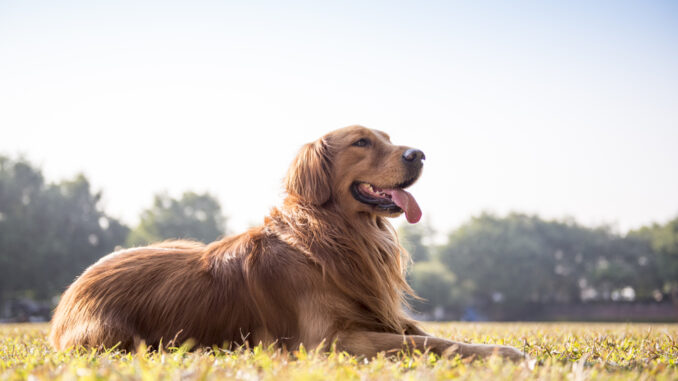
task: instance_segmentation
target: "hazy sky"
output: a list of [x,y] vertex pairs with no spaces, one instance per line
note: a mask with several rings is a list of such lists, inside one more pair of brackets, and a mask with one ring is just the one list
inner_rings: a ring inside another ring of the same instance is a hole
[[325,2],[189,1],[0,1],[0,154],[25,156],[42,167],[48,180],[57,181],[84,171],[97,190],[103,190],[105,211],[132,224],[157,192],[166,190],[176,197],[185,190],[209,191],[218,196],[235,231],[259,222],[282,197],[281,179],[299,146],[345,124],[361,124],[389,132],[394,143],[418,147],[427,154],[424,176],[412,189],[428,222],[441,231],[452,228],[484,210],[533,212],[549,218],[570,216],[588,225],[610,223],[622,231],[654,221],[664,222],[678,214],[678,1],[459,2]]

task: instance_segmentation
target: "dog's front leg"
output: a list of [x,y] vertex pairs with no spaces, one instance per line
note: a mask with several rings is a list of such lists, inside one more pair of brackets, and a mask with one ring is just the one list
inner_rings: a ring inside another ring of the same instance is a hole
[[493,355],[498,355],[516,361],[524,359],[525,355],[516,348],[505,346],[460,343],[436,337],[420,335],[403,335],[390,333],[362,331],[341,332],[337,338],[337,348],[353,354],[372,358],[382,351],[389,355],[401,351],[410,352],[415,350],[432,352],[441,356],[453,356],[458,354],[464,357],[487,357]]

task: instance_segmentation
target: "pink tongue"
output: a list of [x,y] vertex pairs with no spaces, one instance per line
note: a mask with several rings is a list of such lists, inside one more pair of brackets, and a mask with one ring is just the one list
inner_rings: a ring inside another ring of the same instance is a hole
[[388,191],[391,195],[393,202],[401,208],[405,212],[407,221],[410,223],[415,223],[419,221],[422,215],[422,213],[416,201],[412,195],[408,192],[404,190],[398,189],[393,189]]

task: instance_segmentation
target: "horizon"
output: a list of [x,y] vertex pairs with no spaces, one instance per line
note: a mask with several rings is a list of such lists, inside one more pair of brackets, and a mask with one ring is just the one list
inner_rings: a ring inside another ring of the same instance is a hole
[[422,178],[410,188],[423,210],[423,220],[439,232],[447,232],[486,210],[504,216],[512,210],[548,219],[571,218],[585,226],[607,225],[620,234],[653,223],[663,223],[678,215],[678,73],[678,5],[669,1],[547,4],[490,2],[482,4],[345,3],[340,6],[309,3],[251,5],[201,1],[186,5],[153,1],[104,4],[76,1],[64,3],[0,3],[0,92],[0,154],[15,159],[21,154],[42,169],[47,182],[57,182],[82,172],[102,194],[105,213],[133,227],[156,193],[166,191],[175,198],[185,191],[208,192],[218,197],[232,233],[259,223],[282,198],[282,179],[298,148],[331,130],[355,123],[390,133],[393,143],[421,148],[427,157]]

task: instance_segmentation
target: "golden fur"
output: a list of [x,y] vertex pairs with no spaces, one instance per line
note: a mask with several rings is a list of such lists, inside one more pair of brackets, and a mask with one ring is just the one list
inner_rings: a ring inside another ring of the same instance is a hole
[[200,346],[273,343],[292,350],[302,344],[309,348],[336,342],[337,348],[358,355],[372,356],[379,352],[406,349],[429,350],[439,354],[486,355],[497,353],[517,360],[523,354],[511,347],[464,344],[429,336],[403,313],[404,296],[412,293],[403,276],[408,256],[398,243],[394,230],[386,218],[398,215],[403,210],[383,210],[357,200],[351,192],[351,185],[359,180],[383,187],[414,182],[421,172],[421,157],[406,163],[403,156],[408,147],[392,145],[387,134],[359,126],[351,126],[330,133],[303,147],[291,166],[285,180],[286,196],[282,207],[273,209],[263,225],[206,245],[197,242],[173,241],[113,253],[88,268],[65,292],[53,316],[50,342],[58,350],[78,346],[134,350],[142,341],[157,348],[162,343],[180,343],[190,339]]

